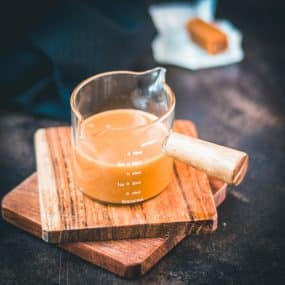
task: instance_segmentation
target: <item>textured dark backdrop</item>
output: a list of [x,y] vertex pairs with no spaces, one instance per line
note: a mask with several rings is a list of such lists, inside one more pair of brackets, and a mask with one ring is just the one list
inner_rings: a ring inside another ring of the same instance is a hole
[[40,1],[29,0],[25,1],[12,1],[2,9],[3,46],[0,50],[3,61],[0,68],[0,84],[4,92],[1,95],[3,108],[16,109],[39,115],[47,115],[66,120],[70,117],[69,99],[70,93],[77,83],[85,78],[99,72],[115,69],[135,69],[143,67],[145,58],[150,54],[150,43],[155,31],[147,11],[147,5],[142,1],[122,0],[119,4],[114,0],[94,1],[63,0],[55,1]]
[[[284,42],[284,1],[231,1],[225,0],[218,3],[217,17],[230,19],[244,34],[245,60],[239,64],[195,72],[168,66],[167,80],[177,94],[177,117],[195,120],[202,138],[247,150],[250,156],[250,170],[244,183],[231,191],[225,203],[219,210],[219,226],[217,231],[209,236],[194,236],[186,239],[143,278],[129,283],[144,284],[285,284],[285,237],[284,222],[285,180],[284,176],[285,162],[284,93],[285,89],[284,70],[285,63]],[[68,90],[82,76],[102,70],[96,68],[110,69],[122,66],[133,69],[154,66],[148,44],[154,32],[148,18],[144,16],[144,2],[139,2],[138,14],[120,17],[121,6],[111,11],[108,0],[100,9],[100,17],[117,21],[111,28],[122,26],[112,44],[99,27],[93,27],[97,32],[94,48],[100,43],[104,49],[104,53],[91,53],[78,59],[77,53],[64,53],[72,47],[60,48],[63,43],[70,44],[78,36],[79,51],[83,52],[79,35],[72,34],[68,27],[70,19],[64,19],[62,26],[52,21],[51,30],[36,35],[36,28],[40,29],[46,15],[53,12],[53,5],[62,5],[62,1],[46,2],[26,1],[21,4],[13,0],[1,9],[1,72],[0,155],[0,198],[12,188],[35,170],[33,147],[33,133],[39,127],[61,124],[62,122],[44,117],[45,113],[67,119],[68,107],[63,108],[69,95]],[[125,281],[108,272],[87,263],[78,258],[47,244],[0,220],[0,284],[124,284]],[[93,16],[83,10],[82,18],[74,17],[74,22],[83,24]],[[17,98],[17,106],[26,112],[20,112],[8,108],[9,101],[14,102]],[[131,43],[121,40],[124,35],[118,36],[121,31],[133,36]],[[47,37],[49,31],[59,32],[57,40]],[[35,31],[33,45],[24,35]],[[63,61],[58,65],[49,59],[51,54],[58,60]],[[90,56],[95,58],[95,64],[86,61]],[[68,70],[68,63],[79,68],[73,69]],[[89,1],[88,5],[96,7],[96,2]],[[72,1],[71,7],[76,7],[79,2]],[[66,76],[62,77],[61,71],[67,69]],[[83,61],[89,68],[80,68]],[[139,35],[133,32],[142,29]],[[61,34],[67,39],[62,41]],[[31,112],[42,114],[35,116]]]

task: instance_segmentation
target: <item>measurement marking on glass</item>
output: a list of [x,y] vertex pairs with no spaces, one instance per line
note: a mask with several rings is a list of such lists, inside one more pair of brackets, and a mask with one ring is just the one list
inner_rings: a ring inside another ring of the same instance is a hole
[[142,155],[143,151],[139,150],[140,151],[129,151],[127,152],[127,156],[137,156]]
[[142,173],[142,171],[140,170],[136,170],[138,171],[132,171],[131,174],[132,176],[141,175]]
[[137,161],[133,161],[121,162],[117,162],[116,165],[120,167],[126,167],[135,166],[139,165],[143,163],[143,161],[139,160]]
[[141,194],[141,191],[135,191],[131,192],[131,195],[137,195]]
[[118,181],[117,184],[118,187],[122,187],[131,186],[141,185],[142,183],[142,181],[127,181],[121,182],[123,181]]

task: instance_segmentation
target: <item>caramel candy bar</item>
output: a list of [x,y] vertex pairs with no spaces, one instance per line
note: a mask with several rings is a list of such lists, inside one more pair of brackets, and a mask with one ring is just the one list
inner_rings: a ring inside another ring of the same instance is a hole
[[186,26],[187,30],[191,37],[194,42],[204,49],[210,54],[216,54],[221,52],[227,49],[228,45],[228,42],[227,35],[214,25],[206,22],[198,18],[196,18],[187,22]]

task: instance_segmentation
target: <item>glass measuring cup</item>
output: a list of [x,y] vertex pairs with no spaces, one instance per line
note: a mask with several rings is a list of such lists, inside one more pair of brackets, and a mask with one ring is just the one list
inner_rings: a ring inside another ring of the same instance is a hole
[[248,163],[248,158],[246,153],[200,140],[176,133],[171,130],[174,117],[175,101],[174,93],[165,82],[165,68],[156,68],[145,72],[117,71],[98,74],[87,79],[78,85],[73,92],[71,98],[72,120],[73,171],[76,187],[90,197],[106,203],[125,204],[140,202],[158,195],[171,181],[173,169],[173,157],[205,171],[210,175],[231,184],[239,184],[245,175]]
[[[76,87],[71,98],[72,118],[73,166],[75,182],[78,189],[91,197],[104,202],[122,204],[140,202],[159,194],[170,182],[172,174],[172,158],[161,152],[161,146],[172,126],[174,115],[175,97],[171,89],[164,83],[165,69],[161,68],[157,68],[141,73],[120,71],[100,74],[87,79]],[[130,125],[124,125],[127,119]]]

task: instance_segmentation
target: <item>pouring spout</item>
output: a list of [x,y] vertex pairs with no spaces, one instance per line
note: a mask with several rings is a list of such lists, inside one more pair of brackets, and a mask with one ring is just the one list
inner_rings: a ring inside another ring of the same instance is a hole
[[151,91],[157,91],[163,88],[164,82],[165,84],[165,79],[166,69],[162,67],[158,67],[139,73],[140,88],[141,87],[146,87]]
[[158,80],[162,82],[166,81],[165,80],[165,77],[166,69],[162,67],[157,67],[141,72],[140,75],[151,79],[155,81]]

